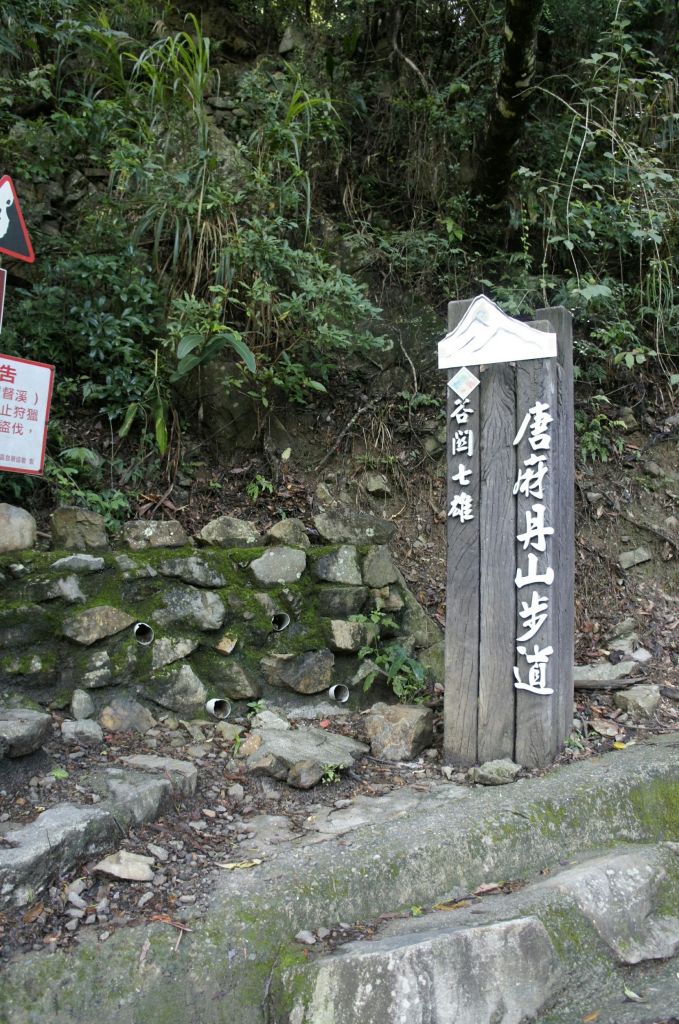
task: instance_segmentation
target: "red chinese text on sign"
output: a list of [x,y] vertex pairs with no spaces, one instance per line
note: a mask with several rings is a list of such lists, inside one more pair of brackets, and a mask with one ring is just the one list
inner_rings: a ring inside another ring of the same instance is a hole
[[7,355],[0,354],[0,471],[39,475],[43,473],[47,429],[53,385],[54,366]]

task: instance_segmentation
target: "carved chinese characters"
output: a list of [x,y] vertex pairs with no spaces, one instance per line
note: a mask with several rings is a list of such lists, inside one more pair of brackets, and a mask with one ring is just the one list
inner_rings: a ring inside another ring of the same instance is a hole
[[[538,401],[528,410],[513,442],[520,454],[525,454],[513,490],[514,496],[521,494],[530,499],[536,499],[524,513],[525,530],[517,534],[519,553],[526,552],[526,566],[518,565],[515,577],[515,586],[520,591],[518,615],[525,632],[517,637],[516,651],[525,661],[528,670],[523,672],[521,663],[514,666],[515,688],[547,696],[555,691],[548,684],[547,668],[554,651],[550,644],[541,647],[538,635],[549,617],[549,597],[532,588],[541,583],[550,588],[554,580],[554,570],[548,562],[554,528],[545,523],[546,506],[541,502],[544,498],[545,478],[549,472],[549,457],[551,445],[550,425],[553,421],[548,404]],[[535,638],[536,642],[529,649],[524,643]]]
[[[473,496],[465,489],[469,487],[472,476],[472,469],[463,461],[459,461],[456,473],[452,474],[451,479],[460,489],[458,493],[453,494],[447,516],[465,522],[474,519]],[[460,456],[471,459],[474,452],[474,430],[468,427],[464,429],[455,429],[452,434],[451,445],[451,453],[453,457]],[[460,397],[455,400],[450,417],[456,424],[467,424],[474,412],[467,397]]]

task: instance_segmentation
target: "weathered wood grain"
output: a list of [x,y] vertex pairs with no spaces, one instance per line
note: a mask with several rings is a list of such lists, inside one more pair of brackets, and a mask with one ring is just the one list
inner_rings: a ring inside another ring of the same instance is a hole
[[549,321],[552,330],[557,333],[557,428],[555,436],[556,480],[555,500],[559,518],[559,531],[555,563],[557,593],[555,597],[558,609],[558,653],[559,681],[557,694],[559,710],[558,721],[557,750],[561,749],[572,728],[574,688],[573,681],[574,651],[574,566],[575,562],[574,535],[574,413],[573,393],[574,389],[572,342],[572,315],[564,306],[538,310],[535,316]]
[[513,442],[516,431],[516,406],[514,372],[511,365],[499,363],[486,368],[481,374],[480,523],[480,619],[478,757],[480,762],[501,757],[512,757],[514,752],[515,694],[513,683],[513,666],[515,662],[514,628],[516,617],[516,591],[511,563],[516,533],[516,502],[512,493],[515,476],[515,453]]
[[[472,457],[463,460],[452,454],[452,434],[457,425],[450,417],[457,396],[447,387],[448,400],[447,511],[453,498],[461,489],[452,479],[461,460],[473,475],[464,491],[471,495],[474,507],[474,519],[464,523],[452,518],[447,519],[447,542],[448,546],[445,663],[444,720],[444,759],[449,763],[467,765],[477,763],[479,635],[479,528],[478,505],[480,485],[479,470],[479,444],[480,400],[478,387],[470,398],[474,413],[463,427],[474,432],[475,443]],[[448,309],[449,331],[458,325],[471,301],[450,302]],[[479,367],[468,367],[475,375],[479,376]],[[447,379],[452,379],[457,370],[450,370]]]

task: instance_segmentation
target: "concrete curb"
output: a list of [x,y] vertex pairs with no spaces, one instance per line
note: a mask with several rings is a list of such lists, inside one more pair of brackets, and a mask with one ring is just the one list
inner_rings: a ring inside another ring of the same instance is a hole
[[[265,1024],[277,1020],[266,1006],[274,974],[305,960],[301,947],[292,941],[296,932],[346,921],[373,919],[385,912],[464,895],[483,882],[532,877],[587,849],[602,850],[621,844],[679,839],[679,735],[673,734],[601,758],[564,767],[548,775],[492,790],[476,788],[461,795],[455,786],[423,797],[416,811],[395,821],[365,826],[352,833],[349,846],[341,837],[299,847],[293,842],[278,848],[263,864],[247,872],[231,873],[218,884],[208,913],[191,921],[192,929],[176,952],[174,931],[157,925],[121,930],[111,937],[106,946],[107,992],[99,985],[100,954],[96,934],[83,939],[78,952],[28,955],[10,965],[0,986],[0,1021],[4,1024],[88,1024],[95,1019],[115,1019],[118,1024]],[[150,942],[142,964],[139,956],[146,939]]]
[[195,791],[198,770],[190,763],[161,758],[153,758],[142,767],[163,771],[164,777],[114,767],[84,776],[82,782],[103,799],[101,803],[86,805],[60,804],[43,812],[30,824],[5,834],[4,839],[13,845],[0,848],[0,908],[9,905],[23,906],[32,901],[42,889],[58,876],[80,863],[111,850],[130,826],[156,819],[172,800],[187,797]]

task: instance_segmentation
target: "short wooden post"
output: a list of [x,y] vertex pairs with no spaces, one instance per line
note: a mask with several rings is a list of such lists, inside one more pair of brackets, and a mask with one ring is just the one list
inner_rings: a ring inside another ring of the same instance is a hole
[[473,300],[449,303],[449,332],[439,346],[439,367],[448,370],[448,560],[445,669],[444,754],[449,762],[464,765],[510,756],[526,767],[544,766],[555,758],[570,731],[573,702],[573,583],[574,561],[573,516],[573,404],[571,316],[564,308],[540,310],[538,323],[524,324],[507,316],[482,295]]

